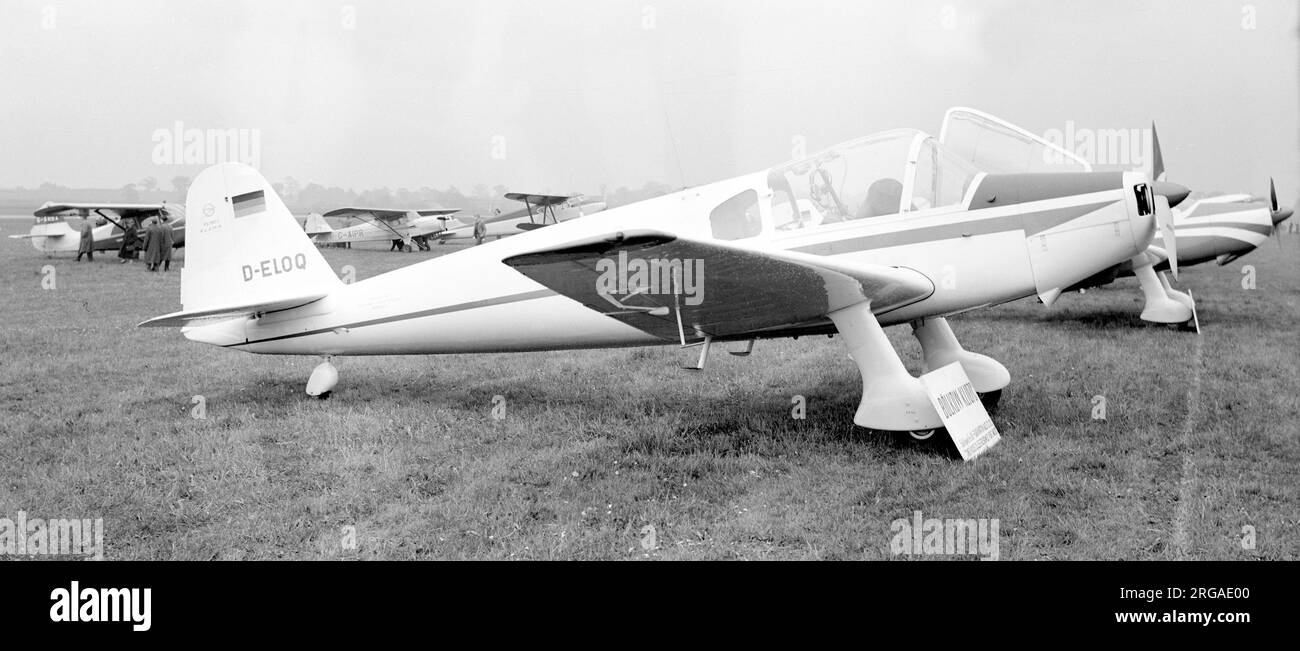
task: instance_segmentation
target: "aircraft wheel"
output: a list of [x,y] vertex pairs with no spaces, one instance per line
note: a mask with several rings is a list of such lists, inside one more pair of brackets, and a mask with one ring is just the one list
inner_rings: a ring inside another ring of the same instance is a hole
[[1002,389],[978,394],[985,409],[989,414],[993,414],[997,409],[1002,393]]
[[933,428],[931,429],[911,431],[907,432],[912,439],[919,441],[925,441],[930,439],[937,432],[939,428]]

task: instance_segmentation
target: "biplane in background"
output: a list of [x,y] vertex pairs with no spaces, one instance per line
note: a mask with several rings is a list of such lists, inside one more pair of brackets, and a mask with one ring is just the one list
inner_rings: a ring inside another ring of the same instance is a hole
[[[604,200],[588,198],[584,195],[553,195],[514,193],[506,193],[504,198],[526,204],[524,208],[504,213],[497,213],[487,217],[475,217],[482,220],[485,228],[483,238],[488,239],[498,239],[603,211],[607,205]],[[441,241],[474,237],[474,221],[466,216],[448,224],[448,231],[438,237]]]
[[176,203],[140,204],[114,203],[62,203],[48,202],[34,212],[35,220],[29,233],[24,235],[10,235],[10,239],[30,239],[35,249],[47,254],[64,253],[77,253],[80,242],[80,226],[87,221],[92,221],[93,251],[120,249],[125,226],[131,221],[140,230],[146,220],[165,214],[173,230],[174,247],[185,246],[185,207]]

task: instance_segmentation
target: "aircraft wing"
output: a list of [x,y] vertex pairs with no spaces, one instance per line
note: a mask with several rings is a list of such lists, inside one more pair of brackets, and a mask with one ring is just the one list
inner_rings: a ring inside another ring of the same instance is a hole
[[64,237],[68,233],[62,232],[58,232],[51,234],[23,234],[9,235],[9,239],[24,239],[47,238],[52,239]]
[[136,327],[154,327],[195,326],[229,319],[273,312],[299,307],[319,300],[327,295],[322,293],[287,298],[264,303],[232,305],[190,312],[180,311],[152,318],[141,323]]
[[592,238],[506,258],[503,262],[539,283],[590,308],[665,339],[698,339],[706,336],[735,338],[768,330],[780,330],[822,322],[830,312],[868,300],[878,314],[927,298],[935,289],[929,277],[911,269],[831,260],[818,256],[682,238],[666,232],[639,230]]
[[41,217],[56,214],[70,210],[82,210],[86,211],[105,210],[111,211],[125,217],[137,215],[153,215],[164,208],[164,204],[91,203],[48,203],[35,211],[34,216]]
[[565,196],[517,193],[505,193],[505,198],[516,201],[527,203],[532,206],[541,207],[559,205],[579,195],[571,195]]
[[439,216],[450,215],[461,211],[457,209],[388,209],[353,207],[345,207],[329,211],[323,214],[324,217],[337,217],[344,216],[348,217],[373,218],[387,221],[401,218],[413,214],[421,216]]

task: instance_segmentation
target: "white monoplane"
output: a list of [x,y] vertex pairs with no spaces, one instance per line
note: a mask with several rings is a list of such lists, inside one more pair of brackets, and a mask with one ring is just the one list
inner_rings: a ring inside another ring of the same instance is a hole
[[[904,128],[859,138],[794,162],[606,211],[600,219],[575,219],[346,284],[337,277],[262,176],[249,166],[226,162],[203,171],[189,188],[188,212],[202,216],[191,238],[181,290],[181,311],[147,320],[144,326],[181,326],[190,340],[248,352],[326,356],[308,381],[308,394],[328,395],[338,380],[329,356],[530,351],[669,344],[702,345],[701,367],[713,342],[839,333],[860,371],[865,388],[854,423],[878,430],[919,432],[943,427],[920,380],[907,371],[881,327],[910,323],[930,370],[958,361],[977,391],[995,398],[1012,378],[1003,364],[962,348],[946,319],[952,315],[1037,294],[1050,305],[1065,287],[1149,250],[1156,226],[1169,227],[1170,204],[1188,191],[1167,183],[1163,196],[1144,172],[991,174],[982,171],[923,132]],[[240,207],[265,206],[251,215]]]

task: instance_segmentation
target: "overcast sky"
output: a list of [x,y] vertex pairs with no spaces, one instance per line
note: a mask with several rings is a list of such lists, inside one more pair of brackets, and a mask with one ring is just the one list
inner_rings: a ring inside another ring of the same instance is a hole
[[579,0],[384,1],[0,0],[0,187],[35,186],[47,180],[70,186],[116,187],[152,175],[166,188],[174,175],[195,175],[203,166],[157,162],[157,129],[256,129],[260,169],[267,177],[355,188],[502,185],[516,190],[597,193],[602,185],[639,187],[647,181],[696,185],[759,169],[850,138],[894,127],[915,127],[937,134],[944,109],[957,103],[987,110],[1038,133],[1143,128],[1156,119],[1169,178],[1202,190],[1264,191],[1271,174],[1288,204],[1300,189],[1300,21],[1295,0],[1035,1]]

